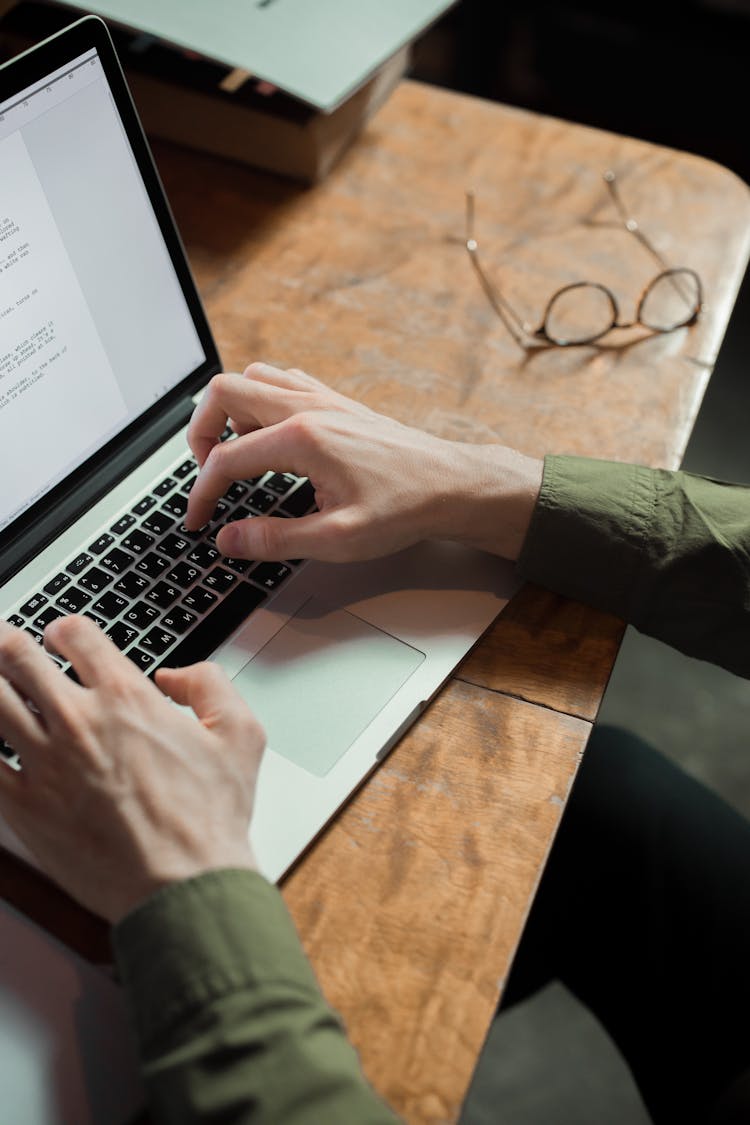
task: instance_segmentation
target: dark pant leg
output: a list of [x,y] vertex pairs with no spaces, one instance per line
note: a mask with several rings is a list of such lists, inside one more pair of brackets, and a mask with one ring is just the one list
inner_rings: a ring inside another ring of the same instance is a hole
[[551,980],[559,979],[601,1020],[627,1060],[654,1121],[662,1125],[708,1122],[725,1089],[750,1066],[750,822],[643,742],[624,731],[604,727],[594,729],[512,970],[502,1005],[505,1009]]

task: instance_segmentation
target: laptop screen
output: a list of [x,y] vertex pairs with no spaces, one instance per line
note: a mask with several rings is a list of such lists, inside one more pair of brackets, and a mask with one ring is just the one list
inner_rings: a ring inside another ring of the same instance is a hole
[[206,361],[206,355],[96,50],[91,49],[0,104],[0,480],[0,531]]

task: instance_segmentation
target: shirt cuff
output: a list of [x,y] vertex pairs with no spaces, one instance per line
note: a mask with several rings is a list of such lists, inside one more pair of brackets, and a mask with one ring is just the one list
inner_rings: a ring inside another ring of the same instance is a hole
[[258,874],[248,870],[228,869],[208,872],[160,890],[124,918],[113,930],[113,944],[120,977],[131,999],[139,1038],[144,1047],[191,1012],[221,995],[255,984],[283,983],[289,989],[319,997],[319,989],[279,890]]
[[542,486],[518,563],[518,569],[523,577],[557,592],[626,618],[641,569],[648,556],[648,537],[652,523],[656,498],[654,472],[641,466],[564,456],[547,456],[545,460]]

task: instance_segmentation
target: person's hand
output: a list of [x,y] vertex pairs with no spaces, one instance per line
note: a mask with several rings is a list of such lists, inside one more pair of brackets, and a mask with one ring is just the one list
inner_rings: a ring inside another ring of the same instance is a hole
[[[187,438],[201,469],[190,494],[185,526],[194,530],[212,518],[216,503],[233,481],[255,477],[269,469],[311,478],[318,512],[295,519],[256,516],[226,525],[217,536],[217,546],[225,555],[269,561],[299,557],[341,562],[378,557],[430,538],[451,539],[516,559],[525,536],[541,482],[541,463],[504,447],[447,441],[391,420],[337,393],[303,372],[254,363],[241,375],[220,374],[211,381],[191,420]],[[228,421],[239,437],[225,444],[218,440]]]
[[[89,619],[72,616],[55,620],[45,629],[45,645],[72,662],[82,684],[55,670],[45,652],[23,631],[0,621],[0,732],[22,757],[20,773],[0,765],[0,812],[47,873],[82,904],[114,923],[161,886],[219,867],[255,867],[247,837],[258,768],[264,744],[263,731],[222,671],[212,663],[156,672],[160,690],[125,658]],[[163,695],[191,708],[199,721],[173,705]]]

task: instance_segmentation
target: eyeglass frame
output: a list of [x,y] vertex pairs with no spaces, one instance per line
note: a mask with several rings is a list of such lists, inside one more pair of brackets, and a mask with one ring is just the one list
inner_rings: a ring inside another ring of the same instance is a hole
[[[596,343],[613,330],[632,328],[640,325],[654,335],[666,334],[695,323],[703,309],[704,298],[702,282],[696,271],[688,267],[671,267],[643,232],[637,220],[628,215],[617,186],[615,172],[609,168],[602,175],[626,230],[635,236],[662,268],[643,290],[638,302],[635,321],[621,322],[618,300],[608,287],[599,282],[581,281],[562,286],[552,294],[545,308],[544,315],[538,328],[530,328],[518,315],[507,300],[489,279],[479,261],[477,240],[474,236],[475,196],[473,191],[466,191],[466,232],[465,247],[484,292],[493,308],[517,343],[524,349],[537,348],[586,346]],[[550,335],[547,325],[553,306],[560,296],[578,288],[593,288],[605,293],[612,311],[612,321],[602,331],[581,339],[563,340]],[[650,325],[641,319],[642,309],[654,286],[664,278],[673,278],[673,283],[679,292],[676,275],[688,274],[693,278],[696,288],[696,301],[692,312],[682,321],[668,328]]]

